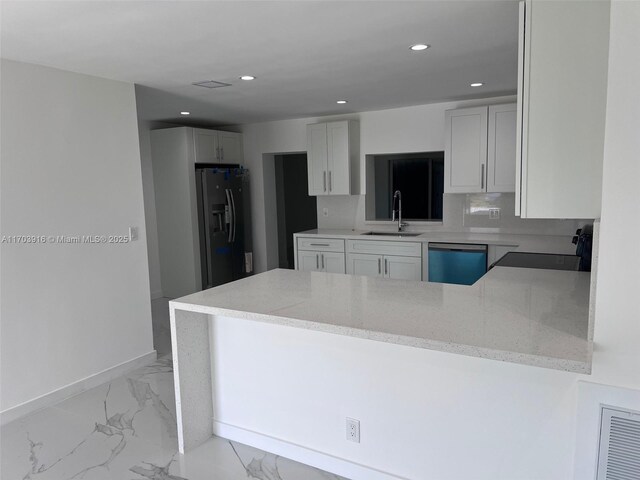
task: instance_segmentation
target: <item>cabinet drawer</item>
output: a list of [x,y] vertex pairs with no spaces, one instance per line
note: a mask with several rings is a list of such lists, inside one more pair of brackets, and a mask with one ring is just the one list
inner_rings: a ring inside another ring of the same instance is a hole
[[344,252],[345,248],[344,239],[333,239],[310,237],[297,238],[297,244],[298,250],[325,252]]
[[421,242],[392,241],[370,240],[347,240],[347,253],[361,253],[385,255],[405,256],[414,257],[421,257]]

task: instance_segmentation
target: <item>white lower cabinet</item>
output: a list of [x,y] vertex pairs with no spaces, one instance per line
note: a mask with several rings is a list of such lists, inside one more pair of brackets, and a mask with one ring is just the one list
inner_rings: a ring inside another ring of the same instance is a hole
[[298,253],[298,270],[307,271],[321,271],[331,273],[345,273],[345,257],[344,253],[328,252],[300,251]]
[[319,271],[331,273],[345,273],[355,275],[418,281],[422,281],[422,244],[418,242],[383,240],[345,240],[334,238],[322,238],[315,236],[301,236],[296,238],[297,258],[296,269],[303,271]]
[[420,257],[411,257],[386,255],[358,254],[351,253],[347,255],[347,273],[355,275],[370,276],[395,279],[420,281],[422,279],[421,270],[422,262]]
[[297,262],[296,269],[303,271],[319,271],[331,273],[345,273],[345,265],[344,240],[340,239],[326,239],[314,237],[302,237],[297,239],[296,245],[297,249]]
[[376,276],[383,277],[382,263],[383,259],[383,255],[359,254],[347,254],[347,266],[346,270],[348,274],[367,276]]
[[320,265],[320,261],[319,252],[307,251],[298,251],[298,262],[297,269],[303,271],[321,271]]
[[418,281],[422,280],[421,270],[422,266],[422,259],[418,257],[386,256],[384,256],[384,261],[385,277],[387,278],[405,280],[413,280]]
[[386,278],[418,281],[422,280],[422,262],[421,243],[415,242],[380,240],[347,240],[346,273],[351,274]]
[[345,273],[345,253],[327,252],[322,252],[320,262],[324,272],[333,273]]

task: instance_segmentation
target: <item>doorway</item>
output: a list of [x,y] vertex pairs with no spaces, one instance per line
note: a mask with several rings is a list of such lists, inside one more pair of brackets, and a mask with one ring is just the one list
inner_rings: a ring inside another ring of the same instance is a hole
[[278,264],[279,268],[293,269],[295,264],[294,259],[294,249],[293,234],[299,232],[317,228],[317,214],[316,197],[308,195],[307,157],[305,153],[275,155],[274,159],[276,194],[278,245]]

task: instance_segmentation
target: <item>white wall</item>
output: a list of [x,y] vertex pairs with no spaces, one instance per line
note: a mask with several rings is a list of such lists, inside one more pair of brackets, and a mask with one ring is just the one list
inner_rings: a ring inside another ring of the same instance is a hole
[[127,244],[2,244],[1,341],[1,407],[3,411],[122,363],[153,352],[147,255],[138,133],[133,85],[39,66],[3,60],[1,92],[1,152],[2,160],[1,197],[2,235],[127,235],[129,226],[138,226],[140,240]]
[[157,225],[155,198],[151,152],[150,133],[152,126],[152,122],[139,120],[138,123],[141,163],[142,169],[142,180],[144,199],[145,222],[147,234],[147,244],[149,268],[150,294],[152,299],[163,297],[160,270],[160,266]]

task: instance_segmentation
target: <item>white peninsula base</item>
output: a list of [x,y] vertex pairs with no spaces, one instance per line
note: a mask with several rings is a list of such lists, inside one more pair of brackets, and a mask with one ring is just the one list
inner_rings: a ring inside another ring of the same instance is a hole
[[[275,270],[170,302],[180,452],[191,449],[216,434],[353,479],[377,479],[472,478],[476,479],[523,478],[570,478],[572,466],[573,425],[578,381],[589,377],[591,348],[588,325],[589,277],[587,273],[495,268],[472,287],[397,281],[344,275]],[[361,443],[347,442],[345,424],[347,416],[361,421]]]

